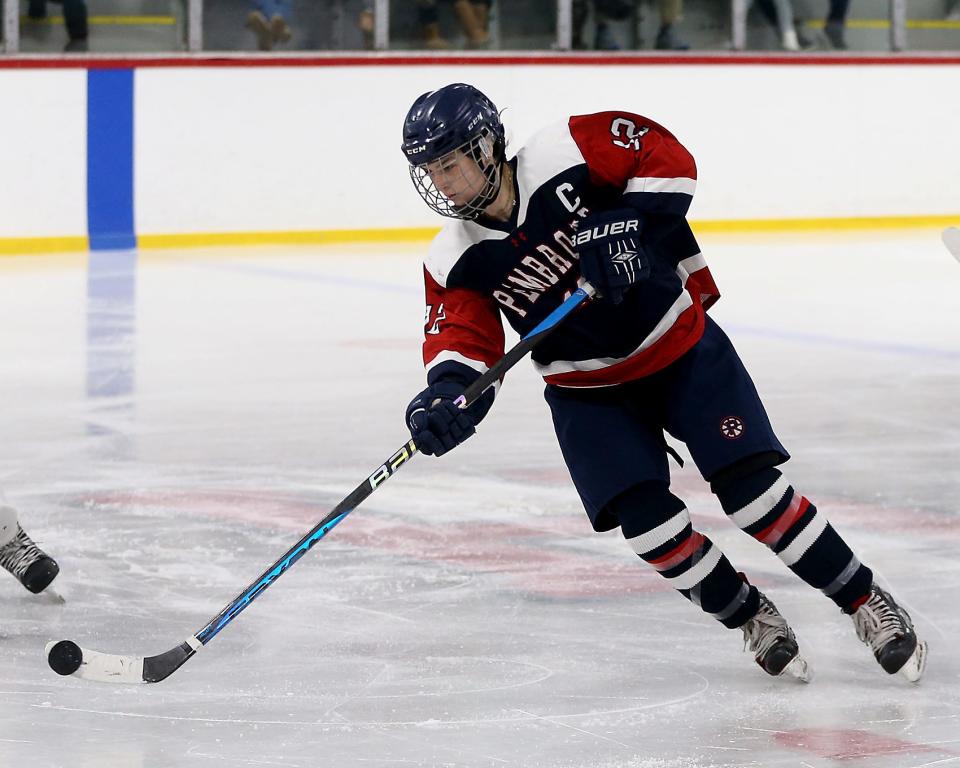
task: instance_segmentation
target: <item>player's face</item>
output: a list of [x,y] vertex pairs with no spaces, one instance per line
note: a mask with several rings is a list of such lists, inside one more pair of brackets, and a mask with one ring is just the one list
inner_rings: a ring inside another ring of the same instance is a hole
[[426,170],[436,188],[456,206],[463,206],[473,200],[483,191],[487,181],[476,161],[462,151],[458,149],[426,165]]

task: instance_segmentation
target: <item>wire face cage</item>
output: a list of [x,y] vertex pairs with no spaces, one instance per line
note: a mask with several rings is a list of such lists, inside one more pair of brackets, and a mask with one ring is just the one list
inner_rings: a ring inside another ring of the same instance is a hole
[[495,199],[499,191],[501,179],[500,164],[494,154],[494,138],[487,128],[464,143],[438,159],[408,168],[411,178],[417,191],[430,208],[441,215],[447,217],[470,220],[477,218]]

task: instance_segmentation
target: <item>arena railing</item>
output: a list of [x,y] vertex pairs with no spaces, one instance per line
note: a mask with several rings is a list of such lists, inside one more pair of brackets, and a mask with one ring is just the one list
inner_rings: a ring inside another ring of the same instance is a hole
[[[204,0],[184,0],[184,22],[185,30],[183,45],[189,53],[204,53]],[[887,7],[889,18],[889,48],[896,53],[907,49],[907,0],[888,0]],[[3,0],[3,51],[8,54],[20,53],[20,0]],[[573,0],[556,0],[556,36],[552,48],[564,52],[571,50],[573,41]],[[751,0],[730,0],[729,7],[732,47],[736,51],[747,50],[747,17]],[[373,46],[374,51],[391,51],[390,26],[390,0],[372,0],[374,15]]]

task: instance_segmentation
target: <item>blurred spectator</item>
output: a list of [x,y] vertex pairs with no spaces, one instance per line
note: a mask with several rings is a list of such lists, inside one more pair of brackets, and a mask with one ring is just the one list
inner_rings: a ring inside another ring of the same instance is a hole
[[826,37],[833,49],[844,50],[848,49],[845,37],[846,19],[849,8],[849,0],[830,0],[828,15],[824,27],[824,32]]
[[[594,48],[598,50],[616,50],[621,47],[610,31],[609,22],[629,19],[635,11],[636,0],[593,0],[595,20],[594,27]],[[682,13],[682,0],[658,0],[660,26],[655,42],[655,48],[661,50],[688,50],[690,46],[676,35],[675,25]],[[588,48],[583,40],[583,31],[589,12],[587,0],[573,0],[573,37],[572,48],[577,49]]]
[[960,21],[960,0],[953,0],[947,10],[946,20],[951,21]]
[[659,50],[686,50],[690,48],[689,44],[678,37],[675,30],[675,24],[682,16],[682,0],[659,0],[660,26],[654,47]]
[[757,0],[757,5],[762,14],[778,31],[782,47],[788,51],[798,51],[813,47],[813,43],[797,29],[793,7],[790,0]]
[[[63,5],[63,13],[68,35],[68,41],[64,50],[68,52],[84,52],[88,50],[88,14],[85,0],[52,0]],[[46,0],[30,0],[28,6],[28,18],[36,20],[45,19],[47,14],[46,7]]]
[[593,0],[595,16],[595,29],[594,48],[598,50],[616,50],[621,47],[610,32],[609,21],[623,21],[631,17],[634,9],[634,3],[630,0]]
[[291,0],[254,0],[252,8],[247,17],[246,27],[254,33],[257,43],[257,48],[262,51],[272,50],[275,45],[288,42],[292,36],[292,32],[288,20],[290,13]]
[[375,14],[372,5],[365,5],[359,14],[357,22],[360,30],[363,36],[364,48],[373,50],[375,42]]
[[[489,19],[492,0],[453,0],[452,7],[466,39],[467,48],[478,49],[489,47]],[[417,0],[419,21],[425,46],[429,49],[438,50],[450,48],[450,44],[441,34],[436,0]]]

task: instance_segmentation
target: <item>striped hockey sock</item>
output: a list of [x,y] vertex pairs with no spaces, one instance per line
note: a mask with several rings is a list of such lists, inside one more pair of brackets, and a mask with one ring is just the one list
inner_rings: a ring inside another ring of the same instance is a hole
[[797,576],[829,597],[843,610],[851,613],[869,595],[872,579],[872,571],[863,565],[841,537],[810,501],[795,491],[777,468],[765,468],[717,492],[724,511],[736,525],[771,549]]
[[739,627],[756,614],[759,604],[758,590],[744,582],[717,546],[707,537],[693,529],[688,509],[674,496],[676,506],[666,521],[648,530],[637,532],[627,525],[622,525],[624,535],[635,553],[652,566],[676,589],[685,597],[729,628]]

